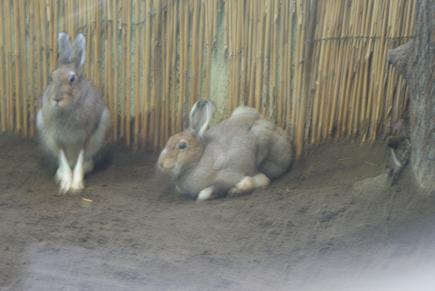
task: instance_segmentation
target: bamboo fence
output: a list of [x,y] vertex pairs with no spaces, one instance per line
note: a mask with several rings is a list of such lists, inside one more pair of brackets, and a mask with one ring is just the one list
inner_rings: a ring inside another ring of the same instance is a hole
[[[25,136],[33,136],[35,132],[35,115],[40,97],[57,62],[57,34],[63,30],[74,36],[81,31],[87,37],[85,76],[102,89],[103,96],[112,114],[113,137],[136,147],[145,146],[157,149],[163,146],[169,136],[183,128],[186,114],[197,98],[215,99],[213,92],[221,90],[225,96],[222,111],[226,113],[241,104],[252,105],[269,118],[290,131],[294,139],[298,157],[306,144],[317,144],[329,139],[357,137],[364,141],[372,141],[389,133],[392,122],[400,119],[407,102],[406,84],[387,63],[387,51],[412,37],[416,1],[398,0],[210,0],[62,0],[5,0],[0,2],[0,126],[0,131],[12,131]],[[224,76],[217,78],[216,71]]]

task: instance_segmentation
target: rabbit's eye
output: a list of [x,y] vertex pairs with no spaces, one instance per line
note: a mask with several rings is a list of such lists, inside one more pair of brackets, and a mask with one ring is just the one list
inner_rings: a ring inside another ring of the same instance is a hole
[[76,79],[76,75],[73,73],[70,75],[68,80],[70,84],[73,84],[74,83]]
[[185,142],[180,142],[178,145],[178,149],[181,149],[182,150],[187,148],[187,143]]

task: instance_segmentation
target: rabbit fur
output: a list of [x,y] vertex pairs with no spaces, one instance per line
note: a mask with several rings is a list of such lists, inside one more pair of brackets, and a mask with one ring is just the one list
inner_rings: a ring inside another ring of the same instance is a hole
[[271,122],[261,117],[259,113],[253,108],[243,106],[236,108],[230,117],[213,127],[207,130],[208,125],[212,117],[214,106],[210,101],[197,101],[191,110],[188,129],[171,137],[159,156],[158,167],[162,172],[170,175],[179,192],[186,194],[200,200],[206,200],[227,194],[234,195],[249,192],[258,187],[263,187],[268,185],[271,179],[275,179],[287,171],[293,160],[293,147],[289,137],[285,131]]
[[83,78],[82,70],[85,59],[85,38],[82,34],[78,34],[73,43],[70,43],[68,34],[60,33],[58,37],[59,56],[57,69],[51,73],[52,80],[44,91],[37,117],[37,127],[40,140],[47,153],[58,159],[58,167],[55,178],[60,185],[60,193],[81,191],[84,186],[84,175],[92,170],[94,166],[93,158],[99,151],[106,141],[110,125],[109,111],[101,97],[100,91],[90,82]]

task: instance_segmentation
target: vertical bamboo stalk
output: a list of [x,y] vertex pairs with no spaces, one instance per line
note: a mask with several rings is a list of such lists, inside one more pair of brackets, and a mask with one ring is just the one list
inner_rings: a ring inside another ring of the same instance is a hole
[[[373,54],[374,44],[375,40],[373,39],[374,33],[373,27],[374,28],[373,21],[367,21],[367,33],[369,37],[368,44],[365,57],[365,65],[364,80],[363,97],[365,102],[362,115],[362,124],[364,124],[364,130],[362,138],[362,142],[365,142],[370,134],[370,124],[372,101],[373,96],[370,92],[371,85],[369,82],[370,71],[369,69],[370,63],[373,59]],[[375,14],[376,2],[372,0],[370,4],[369,18],[371,20],[374,18]]]
[[103,8],[105,15],[105,20],[104,33],[106,37],[104,44],[104,68],[105,72],[104,79],[104,99],[111,114],[112,120],[113,122],[113,107],[114,107],[112,95],[113,93],[113,76],[112,72],[113,62],[112,64],[113,56],[113,16],[111,6],[113,1],[111,0],[104,2]]
[[75,34],[76,30],[75,29],[75,23],[77,18],[76,13],[77,9],[76,4],[77,2],[73,0],[74,1],[68,1],[68,4],[70,13],[66,14],[68,15],[68,22],[69,26],[68,27],[68,31],[73,34]]
[[112,110],[111,108],[112,116],[112,122],[113,138],[116,139],[118,138],[118,125],[119,121],[118,116],[119,116],[118,107],[118,98],[119,94],[118,89],[119,88],[118,84],[119,58],[119,31],[118,26],[119,28],[118,9],[118,0],[112,0],[110,10],[111,8],[111,14],[113,19],[112,22],[112,40],[111,45],[113,48],[113,60],[111,69],[113,78],[113,86],[111,91],[112,97]]
[[134,71],[135,69],[134,76],[135,84],[134,93],[135,91],[134,100],[134,132],[133,136],[134,140],[134,147],[137,148],[139,140],[139,124],[140,118],[139,114],[140,106],[139,100],[140,96],[140,48],[141,41],[140,36],[140,19],[141,9],[139,1],[135,1],[134,7],[135,13],[134,18],[135,24],[134,28],[135,32],[135,57],[134,62],[135,66]]
[[[94,72],[93,76],[93,80],[98,88],[101,84],[100,77],[100,68],[99,64],[100,58],[100,34],[101,36],[100,25],[101,12],[100,9],[100,2],[94,2],[93,6],[92,6],[95,24],[94,35],[94,37],[92,38],[94,42],[94,46],[92,62],[92,68]],[[130,2],[131,1],[126,1],[127,6]]]
[[262,89],[263,85],[262,78],[264,63],[264,55],[265,23],[265,19],[264,2],[262,6],[261,4],[259,27],[259,38],[257,44],[257,51],[258,67],[256,72],[255,85],[255,106],[257,110],[260,110],[262,93]]
[[131,45],[132,38],[131,36],[132,26],[131,3],[130,1],[124,2],[126,10],[126,28],[127,32],[126,39],[126,81],[125,104],[125,121],[126,143],[129,146],[131,143],[131,85],[131,56],[132,52]]
[[282,58],[280,62],[281,63],[280,86],[280,98],[285,98],[286,102],[285,117],[284,116],[285,127],[292,135],[292,140],[294,137],[294,126],[295,124],[291,121],[294,117],[293,111],[293,101],[295,97],[293,90],[293,71],[291,65],[290,42],[293,36],[293,21],[294,15],[289,2],[284,0],[283,5],[283,21],[282,50],[283,50],[281,54]]
[[170,133],[173,134],[181,129],[176,127],[177,120],[176,115],[177,110],[178,110],[177,106],[178,88],[178,82],[177,82],[179,74],[178,67],[178,63],[179,55],[178,57],[179,49],[179,29],[180,25],[179,21],[180,11],[180,5],[178,1],[175,4],[172,22],[173,42],[172,60],[173,68],[171,74],[171,82],[172,86],[171,91],[172,103],[171,101],[172,106],[171,123],[171,129]]
[[292,66],[292,69],[294,77],[293,81],[292,100],[293,104],[292,109],[292,123],[294,127],[294,141],[297,157],[302,147],[301,132],[303,129],[299,122],[299,110],[305,110],[305,108],[301,108],[300,101],[302,99],[301,82],[301,75],[302,73],[300,69],[300,53],[302,49],[303,41],[301,41],[301,27],[299,11],[296,10],[299,5],[299,0],[298,0],[293,3],[293,18],[292,37],[289,42],[296,42],[292,46],[291,58],[291,62],[288,64]]
[[22,108],[19,109],[22,111],[22,129],[24,136],[29,136],[28,112],[29,114],[28,97],[28,82],[25,81],[28,80],[27,69],[27,56],[26,33],[26,21],[22,21],[26,19],[25,5],[24,1],[19,1],[19,20],[21,20],[19,33],[20,37],[20,46],[18,47],[20,51],[18,55],[20,62],[21,67],[20,70],[21,76],[19,84],[22,90]]
[[243,100],[241,100],[241,76],[243,72],[242,63],[244,51],[242,40],[243,40],[243,21],[245,9],[244,5],[244,1],[237,1],[236,6],[236,11],[237,11],[235,19],[235,43],[234,41],[235,49],[234,53],[235,63],[235,74],[236,78],[234,84],[234,104],[238,106],[239,105],[243,104]]
[[[54,46],[56,37],[56,31],[61,31],[68,32],[67,29],[68,29],[67,24],[67,14],[65,14],[69,12],[65,10],[66,3],[64,2],[60,2],[60,1],[56,3],[54,0],[51,0],[51,2],[49,6],[50,12],[52,16],[51,18],[52,24],[50,36],[51,38],[51,42]],[[53,62],[51,63],[51,68],[53,68]],[[51,60],[53,61],[53,57]]]
[[241,3],[243,12],[240,18],[239,24],[241,33],[240,40],[240,65],[241,69],[239,83],[239,93],[240,103],[245,105],[249,102],[248,99],[248,85],[249,67],[251,58],[251,54],[252,46],[250,45],[252,36],[251,34],[250,17],[251,7],[253,3],[250,1]]
[[333,9],[326,9],[324,17],[324,21],[321,26],[322,30],[320,33],[320,39],[317,43],[319,48],[318,73],[313,101],[312,122],[312,128],[311,143],[315,144],[319,142],[319,132],[321,131],[323,111],[323,103],[325,86],[327,74],[326,70],[327,66],[326,62],[328,57],[325,57],[328,40],[324,41],[322,40],[327,37],[327,32],[329,28],[328,20]]
[[294,56],[294,72],[295,76],[294,85],[294,90],[295,94],[294,101],[294,112],[295,136],[295,140],[296,156],[299,156],[301,154],[303,145],[302,133],[304,129],[303,125],[300,121],[300,111],[307,109],[302,106],[301,102],[303,97],[302,94],[302,70],[301,63],[303,47],[304,41],[302,32],[303,30],[301,18],[302,18],[300,8],[298,12],[298,8],[301,4],[300,0],[296,0],[294,6],[295,4],[295,32],[294,41],[296,41]]
[[[329,92],[332,96],[331,111],[327,123],[326,128],[327,132],[325,136],[332,137],[333,133],[334,127],[337,121],[337,112],[339,100],[339,93],[340,81],[342,78],[342,72],[343,56],[342,58],[343,45],[342,41],[338,40],[334,42],[334,46],[332,50],[334,52],[331,60],[334,72],[332,75],[333,77],[330,82],[330,90]],[[339,2],[337,10],[338,15],[335,16],[336,21],[334,35],[340,35],[341,37],[342,32],[340,28],[340,22],[343,18],[343,2]]]
[[[322,141],[325,136],[325,132],[326,126],[328,122],[329,112],[329,101],[330,97],[329,90],[329,84],[331,76],[332,76],[331,71],[332,70],[330,61],[331,59],[331,48],[335,40],[328,40],[324,42],[324,68],[322,68],[323,72],[322,72],[324,80],[324,87],[321,92],[319,125],[316,140],[317,138],[317,143],[323,142]],[[333,22],[336,17],[337,8],[336,6],[337,2],[333,2],[327,10],[331,13],[327,16],[326,32],[325,37],[328,38],[332,37],[333,33]]]
[[230,37],[228,46],[229,45],[228,49],[230,58],[231,65],[230,70],[231,70],[230,81],[230,97],[229,104],[231,109],[237,106],[238,102],[238,86],[240,82],[239,77],[239,46],[238,31],[240,27],[238,22],[241,16],[239,7],[241,1],[233,1],[228,9],[231,9],[231,14],[229,20],[229,29],[228,33]]
[[[383,112],[383,114],[380,126],[380,131],[385,133],[384,129],[385,125],[389,129],[389,124],[391,123],[392,115],[394,115],[393,100],[393,96],[394,88],[392,88],[394,75],[391,66],[386,66],[385,83],[384,82],[385,90],[385,108],[386,112]],[[397,13],[400,8],[400,1],[393,2],[395,3],[390,3],[389,12],[389,16],[386,30],[384,31],[386,39],[386,46],[388,46],[388,39],[393,37],[395,34],[396,19]]]
[[143,98],[144,104],[142,110],[143,110],[142,115],[143,113],[142,120],[142,143],[145,144],[147,140],[148,135],[148,131],[149,111],[150,113],[149,104],[149,72],[151,68],[151,60],[150,56],[151,48],[151,0],[147,0],[145,10],[146,10],[145,15],[145,32],[144,51],[145,55],[144,60],[144,66],[143,83],[145,87],[143,93]]
[[300,103],[301,110],[298,111],[297,117],[300,124],[297,128],[296,135],[296,139],[300,139],[300,147],[296,147],[296,153],[299,157],[302,152],[304,144],[308,142],[308,134],[310,125],[309,123],[311,111],[310,108],[312,100],[312,92],[311,88],[313,82],[312,78],[313,70],[313,62],[314,48],[312,44],[315,37],[315,23],[317,12],[317,8],[314,2],[309,3],[305,2],[305,4],[301,4],[300,10],[303,15],[307,15],[301,19],[302,29],[301,38],[304,44],[301,54],[301,58],[300,65],[302,74],[301,83],[301,89],[303,97]]
[[[277,11],[277,19],[276,24],[278,28],[277,31],[277,49],[275,53],[276,73],[275,80],[276,78],[276,92],[277,98],[276,102],[278,110],[277,119],[278,124],[282,126],[283,128],[287,128],[286,120],[287,112],[287,102],[289,98],[282,93],[285,89],[284,85],[281,81],[284,77],[283,75],[282,77],[283,59],[284,56],[283,51],[285,44],[284,33],[285,35],[285,29],[284,25],[285,21],[285,4],[282,2],[277,2],[275,10]],[[288,83],[291,80],[285,79]]]
[[272,46],[270,60],[270,69],[269,74],[270,78],[268,84],[269,82],[269,93],[268,91],[269,99],[269,114],[274,116],[275,122],[282,126],[280,118],[282,114],[282,109],[283,109],[275,99],[276,91],[277,84],[276,83],[277,75],[276,77],[277,67],[277,58],[279,47],[279,38],[278,40],[279,32],[278,17],[279,13],[278,8],[278,1],[272,1],[271,8],[270,16],[272,34],[271,38]]
[[204,88],[205,94],[205,98],[209,100],[210,92],[211,88],[210,88],[212,64],[212,60],[213,56],[215,43],[216,23],[216,14],[218,13],[218,9],[219,1],[205,1],[207,8],[206,18],[206,22],[205,26],[208,28],[207,35],[208,39],[207,40],[207,57],[205,73],[205,83]]
[[[265,106],[268,105],[270,109],[273,105],[268,95],[269,91],[269,86],[270,86],[269,82],[271,63],[271,50],[273,49],[272,42],[272,30],[271,26],[273,11],[273,5],[270,0],[265,3],[265,19],[264,53],[263,59],[264,67],[262,73],[262,78],[261,82],[263,83],[261,94],[263,96],[261,104],[261,109],[264,114],[266,109]],[[269,102],[265,101],[268,100]]]
[[127,66],[127,49],[126,32],[127,12],[128,14],[126,5],[121,5],[125,2],[120,2],[120,19],[121,39],[121,58],[120,65],[121,69],[120,74],[120,84],[122,84],[120,88],[122,97],[120,101],[120,125],[119,123],[120,130],[119,135],[125,140],[126,136],[125,131],[126,114],[127,116],[126,110],[127,110],[125,106],[129,89],[126,79],[128,72],[126,68]]
[[246,38],[245,39],[246,43],[244,44],[245,46],[244,65],[245,71],[243,75],[242,89],[242,93],[244,98],[244,104],[251,105],[252,101],[250,97],[250,86],[252,82],[250,78],[254,61],[253,62],[254,40],[254,30],[253,19],[255,2],[249,0],[246,4],[246,9],[245,22],[244,22]]
[[153,112],[152,116],[150,132],[152,135],[152,147],[154,150],[158,148],[159,140],[159,106],[158,102],[159,94],[159,83],[161,76],[160,64],[161,60],[161,56],[159,46],[159,32],[161,17],[161,3],[158,1],[155,5],[154,9],[157,11],[153,20],[153,39],[152,43],[154,50],[155,55],[153,58],[153,75],[151,87],[151,107]]
[[231,111],[234,106],[234,82],[231,81],[235,79],[234,75],[235,67],[233,46],[234,40],[233,41],[234,36],[233,31],[233,21],[236,10],[232,7],[235,2],[229,1],[225,1],[225,13],[227,16],[226,26],[227,42],[227,48],[229,59],[229,96],[228,105]]
[[13,62],[11,61],[13,57],[12,46],[12,42],[11,27],[12,23],[11,14],[12,16],[11,10],[10,1],[5,1],[5,8],[6,12],[5,17],[5,29],[6,35],[5,33],[6,53],[6,68],[7,68],[6,72],[8,71],[11,73],[7,74],[6,73],[7,83],[7,122],[9,130],[14,130],[14,121],[13,88],[13,80],[12,76],[13,68]]
[[20,33],[19,16],[19,5],[18,1],[14,1],[12,6],[13,10],[14,27],[14,31],[13,35],[14,35],[13,41],[14,45],[14,60],[15,84],[14,82],[15,88],[15,111],[14,128],[17,133],[21,133],[22,127],[22,98],[23,98],[20,86],[20,61],[19,54],[20,46],[19,37]]
[[255,106],[255,81],[257,66],[257,59],[258,61],[257,54],[258,48],[257,44],[259,35],[258,26],[258,17],[259,11],[260,1],[256,1],[252,6],[252,10],[250,16],[252,20],[250,21],[251,29],[254,32],[252,40],[250,44],[252,47],[252,51],[250,61],[250,72],[248,72],[249,76],[250,83],[249,88],[249,99],[248,106]]
[[165,143],[171,133],[172,113],[171,115],[172,108],[173,110],[171,99],[172,101],[173,95],[172,97],[171,83],[173,83],[171,71],[174,71],[175,67],[174,61],[175,61],[174,37],[176,28],[171,24],[173,24],[174,16],[173,16],[176,12],[176,4],[171,4],[173,5],[168,4],[168,12],[166,20],[168,30],[167,32],[166,59],[165,77],[166,77],[164,92],[165,102],[165,110],[164,114],[165,118],[164,139],[163,137],[162,145]]
[[188,55],[189,37],[188,26],[189,28],[188,15],[188,2],[183,2],[180,7],[181,11],[180,28],[181,26],[180,43],[180,92],[178,108],[179,108],[178,121],[177,128],[181,129],[183,126],[182,120],[183,118],[183,107],[186,94],[186,80]]
[[351,47],[351,42],[349,38],[350,32],[349,22],[351,7],[346,5],[343,14],[343,26],[341,36],[342,48],[343,52],[342,54],[343,64],[340,70],[342,72],[342,76],[340,85],[338,100],[339,100],[338,104],[337,125],[337,132],[336,137],[341,139],[344,135],[347,106],[348,96],[347,91],[347,87],[350,82],[351,78],[351,71],[349,61],[350,61]]
[[[95,29],[94,19],[94,15],[93,0],[86,0],[86,17],[85,21],[87,28],[87,32],[88,40],[89,40],[86,47],[86,56],[90,56],[88,57],[91,58],[93,53],[92,49],[94,45]],[[87,60],[89,61],[85,63],[86,73],[87,77],[94,81],[95,83],[95,79],[92,60]]]
[[[6,116],[7,112],[6,103],[6,98],[7,94],[6,93],[7,83],[5,77],[4,70],[6,65],[5,50],[5,43],[4,38],[5,34],[4,29],[4,23],[5,17],[0,18],[0,63],[5,65],[0,68],[0,124],[0,129],[3,133],[7,129],[6,124]],[[0,11],[1,15],[6,15],[3,4],[4,4],[2,1],[0,4]]]
[[199,36],[198,43],[199,41],[198,54],[197,76],[197,88],[196,88],[198,96],[202,96],[203,99],[203,97],[201,88],[203,84],[203,80],[204,56],[205,33],[206,29],[205,24],[205,6],[204,2],[200,1],[198,6],[200,10],[199,11]]
[[[352,105],[352,92],[353,84],[352,79],[353,81],[355,75],[354,70],[354,65],[355,61],[354,57],[355,39],[353,38],[348,40],[347,51],[348,49],[348,64],[347,73],[348,73],[345,86],[344,94],[343,118],[342,123],[341,132],[343,136],[347,135],[351,129],[350,124],[351,117],[350,117]],[[356,32],[356,25],[351,21],[356,19],[356,4],[354,4],[350,7],[349,16],[349,22],[348,36],[353,36]]]
[[198,80],[198,76],[199,64],[198,60],[200,53],[198,45],[199,45],[199,37],[200,31],[199,25],[200,9],[198,3],[198,1],[194,0],[192,7],[192,33],[191,64],[192,62],[191,71],[191,89],[190,104],[193,104],[195,100],[199,99],[198,84],[199,84]]
[[[359,61],[356,69],[357,71],[357,79],[355,83],[355,101],[353,109],[352,131],[352,135],[355,136],[357,135],[359,128],[360,110],[361,104],[363,100],[361,93],[362,93],[363,79],[365,52],[364,45],[366,41],[365,39],[358,40],[358,54],[356,57]],[[365,15],[367,11],[367,4],[370,1],[366,1],[360,4],[360,15],[362,15],[359,20],[358,26],[361,34],[365,35],[365,21],[366,17]]]
[[29,91],[28,95],[29,101],[29,107],[28,105],[30,124],[29,135],[32,136],[35,134],[35,101],[34,103],[35,97],[36,92],[35,83],[35,73],[34,75],[35,67],[35,38],[34,34],[35,10],[35,5],[36,1],[32,1],[28,3],[28,10],[26,14],[30,15],[29,16],[29,27],[28,25],[29,33],[29,72],[28,76],[29,84]]
[[166,25],[166,21],[168,18],[168,10],[167,4],[164,0],[161,4],[162,5],[160,21],[161,25],[160,30],[159,39],[161,55],[161,61],[159,65],[160,77],[161,86],[159,86],[160,96],[159,100],[156,102],[159,104],[159,108],[158,135],[157,148],[160,148],[164,142],[166,133],[165,131],[166,127],[166,103],[168,97],[165,93],[165,89],[167,81],[166,67],[169,62],[167,58],[168,38],[167,39],[168,31],[168,25]]
[[57,48],[57,37],[56,28],[61,29],[59,30],[64,30],[63,23],[63,18],[59,19],[59,5],[56,5],[56,0],[47,0],[46,6],[47,12],[46,11],[47,17],[48,32],[49,42],[49,57],[48,62],[49,60],[48,68],[49,66],[49,72],[53,72],[56,66]]
[[[62,25],[63,30],[69,33],[72,33],[72,30],[70,29],[71,25],[70,26],[71,21],[70,16],[72,19],[73,13],[71,5],[74,0],[70,0],[72,1],[67,1],[63,3],[59,2],[55,4],[54,5],[55,9],[56,7],[60,10],[60,17]],[[55,35],[56,33],[56,28],[54,33]]]
[[[35,51],[34,49],[35,61],[35,69],[33,72],[32,77],[35,77],[35,95],[36,95],[33,99],[37,100],[36,101],[33,107],[38,109],[39,105],[39,101],[43,93],[44,88],[43,87],[43,70],[42,55],[42,51],[41,38],[42,38],[40,30],[34,30],[34,37],[35,41],[34,44]],[[42,25],[40,12],[40,8],[41,4],[39,0],[37,1],[31,1],[34,5],[34,10],[35,22],[33,27],[41,27]],[[32,124],[36,123],[34,117]]]
[[186,36],[187,30],[186,26],[185,3],[180,3],[180,49],[180,78],[179,94],[178,105],[177,126],[177,130],[182,128],[183,103],[184,96],[185,92],[185,74],[186,60],[185,56],[186,46]]
[[[377,96],[379,96],[377,99],[377,107],[374,115],[375,117],[375,121],[378,125],[381,119],[380,116],[384,106],[382,97],[384,92],[384,86],[380,85],[378,87]],[[382,36],[381,37],[381,41],[379,49],[379,56],[381,60],[385,60],[386,58],[388,48],[386,47],[385,42],[385,36],[383,31],[381,31]],[[382,18],[383,24],[380,28],[385,27],[385,23],[388,18],[387,13],[388,10],[386,6],[387,5],[384,1],[382,12]],[[383,63],[378,66],[379,73],[379,77],[383,79],[380,80],[384,80],[386,64]],[[372,141],[376,138],[378,131],[377,125],[374,129],[373,134],[371,141]]]

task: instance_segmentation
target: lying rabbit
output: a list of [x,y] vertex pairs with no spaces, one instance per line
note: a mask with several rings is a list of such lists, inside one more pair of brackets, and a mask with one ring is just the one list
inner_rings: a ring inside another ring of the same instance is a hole
[[46,89],[42,97],[41,107],[37,114],[37,127],[41,142],[48,153],[57,158],[58,162],[58,167],[55,178],[60,185],[60,193],[81,191],[84,187],[84,175],[95,167],[93,159],[104,143],[110,126],[109,112],[102,99],[99,90],[88,81],[83,78],[82,71],[85,60],[85,39],[82,34],[78,34],[74,42],[70,43],[68,34],[60,33],[58,37],[59,57],[57,69],[51,73],[52,80]]
[[171,176],[179,192],[192,196],[199,200],[207,200],[226,194],[235,195],[249,192],[256,188],[268,186],[270,179],[277,178],[288,169],[293,159],[293,148],[289,137],[283,129],[262,118],[255,109],[247,107],[237,107],[230,117],[207,131],[208,126],[213,114],[214,106],[210,101],[198,101],[194,105],[190,113],[188,129],[171,137],[162,151],[158,160],[158,166],[161,171]]

